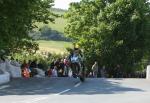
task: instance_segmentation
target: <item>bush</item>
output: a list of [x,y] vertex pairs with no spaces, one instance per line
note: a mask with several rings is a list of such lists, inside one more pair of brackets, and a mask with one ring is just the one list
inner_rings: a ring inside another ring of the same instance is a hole
[[47,70],[48,68],[49,65],[50,67],[51,62],[58,59],[64,58],[67,54],[62,54],[64,55],[60,54],[58,54],[52,53],[54,54],[48,53],[47,55],[37,54],[30,55],[15,53],[17,54],[13,54],[13,58],[16,59],[18,59],[22,64],[24,60],[27,62],[30,60],[33,61],[33,60],[37,60],[38,63],[42,64],[42,67],[44,67],[39,69]]

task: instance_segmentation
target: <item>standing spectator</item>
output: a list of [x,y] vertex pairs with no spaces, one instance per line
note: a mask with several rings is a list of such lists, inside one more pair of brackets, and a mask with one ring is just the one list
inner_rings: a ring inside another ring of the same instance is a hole
[[68,61],[67,56],[64,60],[64,76],[68,76],[69,68],[69,59]]
[[94,78],[95,76],[97,79],[98,69],[98,64],[96,60],[94,64],[92,67],[92,70],[93,74],[92,72]]
[[59,63],[58,72],[59,74],[58,75],[59,77],[63,77],[64,75],[63,76],[64,70],[64,62],[62,58],[61,61]]

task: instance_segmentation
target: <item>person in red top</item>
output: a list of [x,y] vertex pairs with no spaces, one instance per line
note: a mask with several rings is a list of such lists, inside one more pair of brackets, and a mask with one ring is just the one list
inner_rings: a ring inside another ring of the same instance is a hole
[[30,76],[29,65],[30,64],[26,63],[25,59],[24,62],[22,65],[22,76],[26,78],[29,78]]

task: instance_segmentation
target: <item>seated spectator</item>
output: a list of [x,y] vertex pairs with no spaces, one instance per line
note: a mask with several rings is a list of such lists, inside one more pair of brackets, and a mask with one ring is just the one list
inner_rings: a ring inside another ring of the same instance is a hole
[[30,72],[28,63],[26,63],[25,59],[24,62],[21,66],[22,72],[22,76],[26,78],[29,78],[30,76]]
[[52,71],[52,77],[57,77],[58,76],[57,71],[57,67],[55,65],[54,68]]
[[45,72],[45,76],[51,77],[52,75],[52,70],[54,70],[49,67]]

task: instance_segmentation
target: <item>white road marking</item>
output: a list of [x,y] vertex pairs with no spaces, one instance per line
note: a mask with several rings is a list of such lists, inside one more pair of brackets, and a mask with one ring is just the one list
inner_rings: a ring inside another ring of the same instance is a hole
[[[52,96],[50,95],[48,96],[40,97],[32,99],[28,100],[30,99],[27,100],[15,102],[11,102],[14,103],[37,103],[38,101],[45,100],[49,98],[49,96]],[[62,94],[71,90],[72,89],[67,89],[65,90],[60,92],[56,94],[53,94],[53,96],[61,95]]]
[[78,83],[74,86],[75,88],[81,85],[81,81],[80,83]]
[[5,86],[1,86],[0,89],[4,89],[10,87],[9,85],[3,85]]
[[63,91],[56,94],[53,95],[60,95],[71,90],[72,89],[67,89]]
[[[48,96],[40,97],[29,100],[20,101],[16,102],[11,102],[14,103],[37,103],[38,101],[45,100],[49,98],[49,96],[52,96],[50,95]],[[60,92],[56,94],[51,94],[55,96],[60,95],[67,92],[71,90],[72,89],[67,89],[65,90]],[[79,84],[78,82],[75,86],[74,84],[74,88],[75,88],[81,85],[81,81]]]

